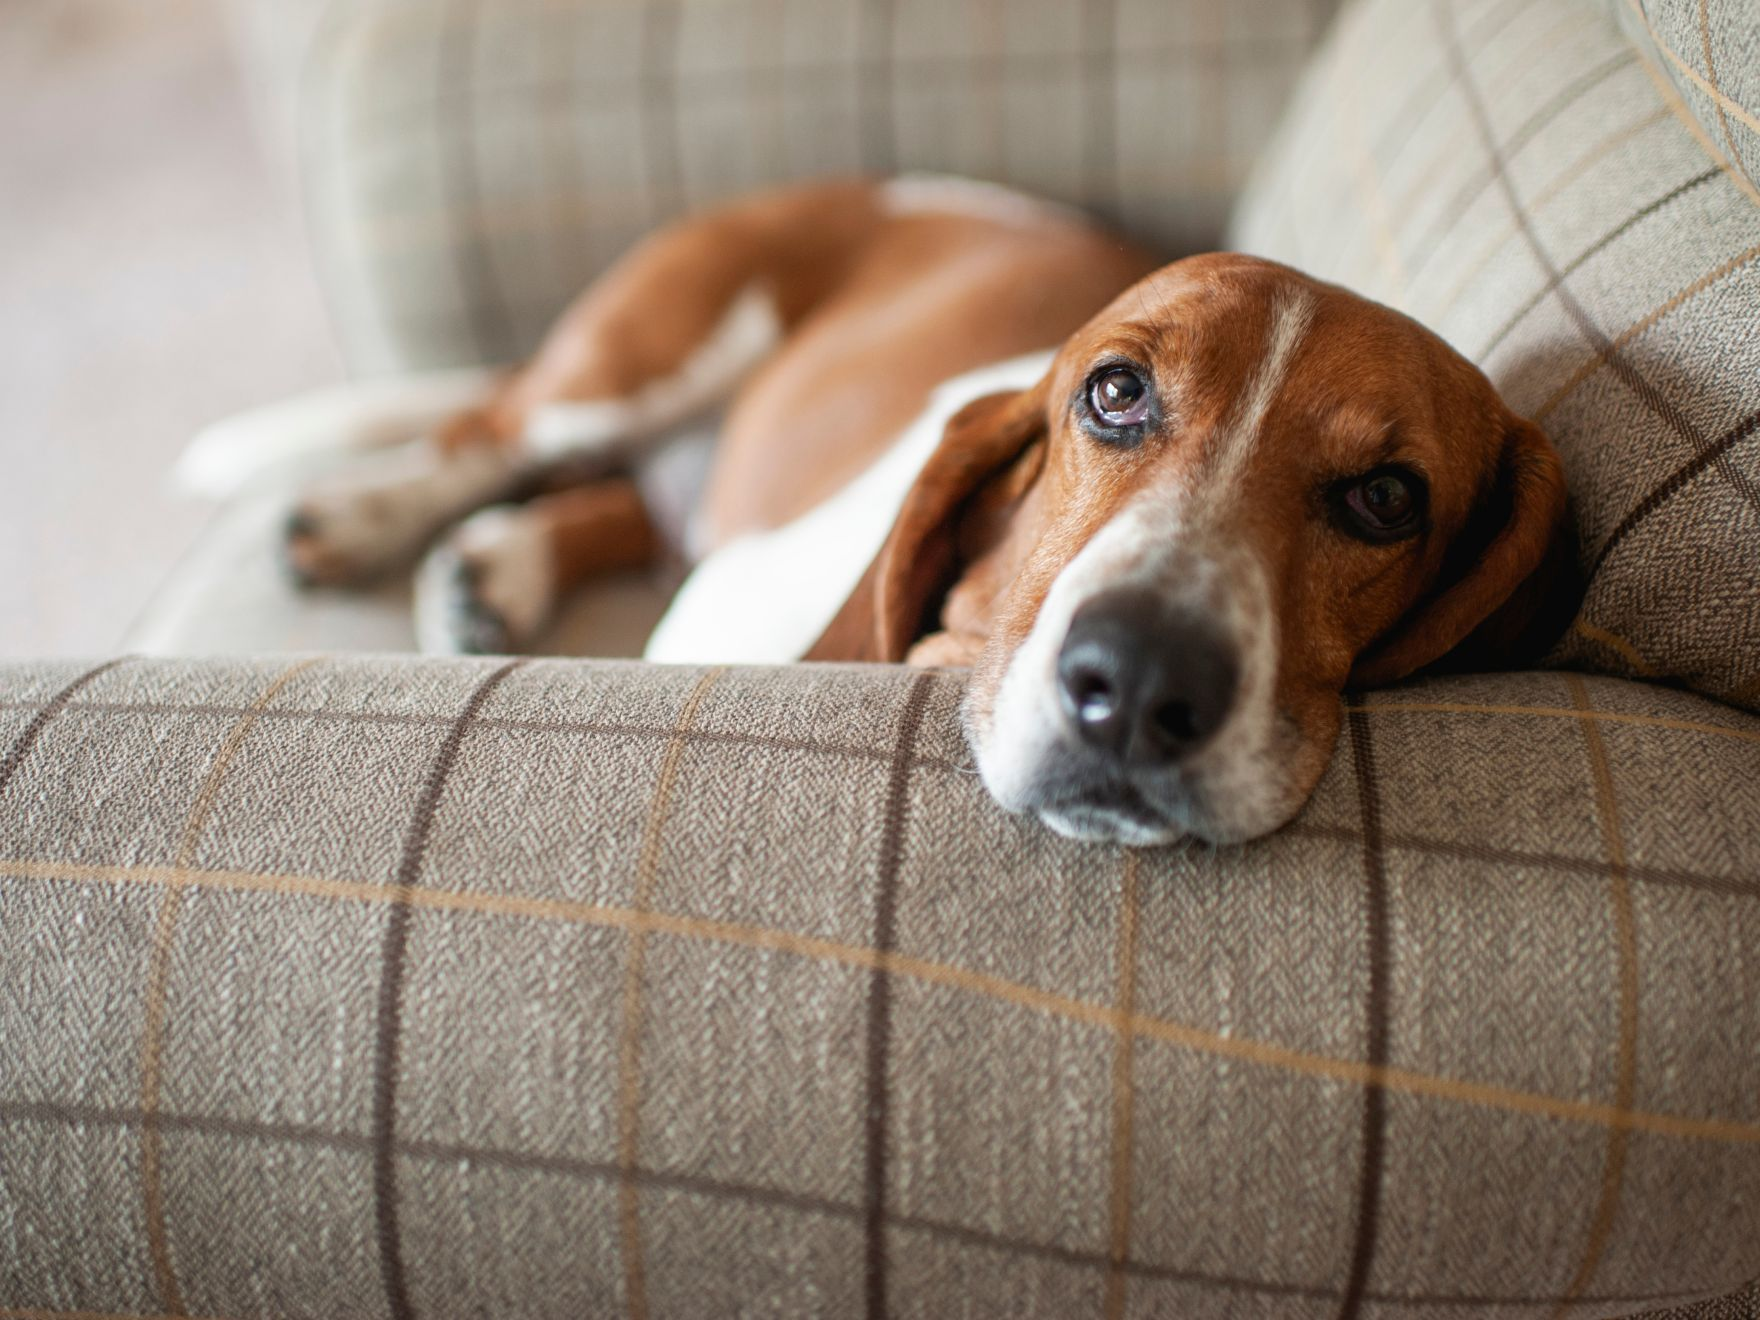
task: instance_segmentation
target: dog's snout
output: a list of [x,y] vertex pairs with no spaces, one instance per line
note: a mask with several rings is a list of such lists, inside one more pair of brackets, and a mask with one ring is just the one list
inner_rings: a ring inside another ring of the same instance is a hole
[[1234,647],[1210,621],[1192,612],[1173,608],[1148,591],[1120,590],[1094,597],[1076,612],[1060,651],[1057,668],[1059,696],[1066,717],[1083,742],[1133,766],[1163,764],[1188,756],[1206,743],[1226,719],[1235,697],[1239,668]]

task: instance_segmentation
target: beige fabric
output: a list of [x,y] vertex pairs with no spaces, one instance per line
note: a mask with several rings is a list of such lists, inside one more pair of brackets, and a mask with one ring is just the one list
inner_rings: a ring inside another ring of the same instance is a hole
[[1337,0],[876,0],[382,0],[334,7],[312,50],[300,112],[311,229],[343,336],[356,366],[378,370],[516,358],[530,351],[554,315],[590,278],[658,224],[731,194],[811,176],[929,170],[997,179],[1103,211],[1171,249],[1214,245],[1233,199]]
[[1655,63],[1623,39],[1602,6],[1585,0],[1364,0],[1349,7],[1314,65],[1235,222],[1239,246],[1291,262],[1411,312],[1484,367],[1515,407],[1543,423],[1565,457],[1591,583],[1579,620],[1553,658],[1563,664],[1685,684],[1760,709],[1760,319],[1760,203],[1742,174],[1716,155]]
[[1611,1315],[1732,1286],[1760,1273],[1760,834],[1760,720],[1685,694],[1563,674],[1451,679],[1376,694],[1352,712],[1337,761],[1295,827],[1250,847],[1129,853],[1071,844],[995,811],[966,765],[954,678],[888,668],[693,671],[610,664],[268,659],[0,669],[0,1306],[44,1313],[237,1316],[861,1315],[1490,1316]]
[[1670,80],[1708,138],[1707,150],[1724,157],[1752,195],[1760,200],[1760,9],[1750,0],[1606,0],[1615,9],[1625,32]]
[[[292,498],[286,495],[265,494],[242,497],[221,510],[120,641],[126,650],[165,655],[242,654],[294,651],[410,652],[417,649],[411,575],[404,570],[369,588],[342,590],[304,590],[294,584],[281,558],[281,533]],[[647,570],[609,575],[571,594],[531,649],[534,653],[584,657],[639,657],[683,576],[683,566],[664,563]]]

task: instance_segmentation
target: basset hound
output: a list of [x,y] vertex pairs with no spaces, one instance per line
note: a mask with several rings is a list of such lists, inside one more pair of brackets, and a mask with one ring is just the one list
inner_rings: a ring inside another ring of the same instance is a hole
[[[646,652],[657,661],[860,660],[971,668],[963,719],[983,782],[999,804],[1074,837],[1150,846],[1186,836],[1227,843],[1269,832],[1297,813],[1330,758],[1345,688],[1386,683],[1440,662],[1489,665],[1534,653],[1554,622],[1569,554],[1561,462],[1538,427],[1513,413],[1478,370],[1410,318],[1276,263],[1228,253],[1165,264],[1078,214],[989,184],[911,177],[805,186],[757,195],[662,230],[582,294],[528,365],[498,379],[421,447],[347,469],[306,489],[286,527],[285,560],[306,584],[353,584],[418,556],[418,629],[430,649],[503,652],[530,644],[563,594],[592,575],[682,552],[695,566]],[[714,409],[725,409],[708,472],[683,504],[637,474],[638,459]]]

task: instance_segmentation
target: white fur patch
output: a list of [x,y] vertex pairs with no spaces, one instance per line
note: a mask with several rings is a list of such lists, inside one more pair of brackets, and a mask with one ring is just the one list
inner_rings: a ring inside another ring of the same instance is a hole
[[964,374],[937,387],[926,408],[876,462],[824,503],[779,529],[736,539],[702,561],[683,585],[646,647],[646,659],[670,663],[786,663],[802,656],[830,624],[884,543],[909,490],[939,442],[950,417],[973,399],[1004,390],[1028,388],[1039,380],[1052,361],[1054,350],[1045,350]]
[[528,450],[537,457],[550,458],[596,452],[667,430],[726,398],[780,344],[784,329],[774,296],[756,284],[740,292],[709,336],[672,376],[651,381],[634,394],[614,399],[550,403],[532,409],[523,438]]
[[213,499],[227,499],[247,489],[272,483],[286,487],[290,475],[302,475],[334,457],[409,441],[427,433],[450,416],[483,400],[497,373],[477,368],[364,381],[312,392],[230,417],[201,430],[182,453],[173,471],[173,480],[181,490]]
[[[1000,804],[1011,810],[1037,810],[1047,825],[1071,837],[1104,838],[1134,846],[1166,843],[1189,831],[1213,840],[1245,837],[1280,824],[1287,794],[1279,793],[1279,768],[1273,761],[1277,632],[1263,574],[1251,556],[1188,519],[1191,496],[1177,487],[1146,490],[1107,524],[1058,575],[1025,641],[1010,660],[997,693],[988,727],[974,730],[978,766],[985,785]],[[1208,615],[1241,657],[1239,685],[1231,712],[1212,738],[1190,760],[1168,768],[1131,774],[1130,785],[1168,819],[1168,827],[1159,830],[1119,814],[1098,831],[1093,821],[1037,808],[1037,796],[1048,771],[1069,766],[1084,754],[1062,713],[1056,665],[1075,613],[1090,599],[1108,590],[1144,586],[1176,605]]]
[[315,575],[325,579],[345,579],[374,572],[403,561],[444,525],[503,493],[513,473],[515,461],[496,446],[469,446],[447,455],[424,440],[373,455],[305,488],[294,509],[307,528],[295,548],[298,554],[333,569]]
[[[555,601],[555,576],[549,531],[541,519],[518,507],[498,506],[481,510],[464,521],[426,556],[415,580],[415,618],[418,646],[429,654],[469,653],[483,649],[510,650],[530,641],[549,619]],[[481,646],[484,624],[505,634],[492,649]]]
[[1274,302],[1272,325],[1266,349],[1232,418],[1214,460],[1213,481],[1228,482],[1237,476],[1258,441],[1264,420],[1282,385],[1312,317],[1314,306],[1312,296],[1303,290],[1281,293]]
[[890,216],[908,216],[926,214],[955,215],[981,219],[1016,228],[1040,227],[1047,224],[1087,226],[1091,221],[1076,208],[1042,199],[999,184],[955,176],[921,173],[897,176],[883,184],[879,193],[883,210]]

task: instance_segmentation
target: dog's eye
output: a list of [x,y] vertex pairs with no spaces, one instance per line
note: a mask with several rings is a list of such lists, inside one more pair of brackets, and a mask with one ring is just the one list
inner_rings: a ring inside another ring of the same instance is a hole
[[1350,531],[1364,539],[1376,542],[1388,542],[1402,539],[1417,532],[1422,518],[1425,492],[1421,478],[1399,469],[1381,469],[1346,483],[1339,492],[1339,500]]
[[1147,384],[1139,373],[1127,366],[1112,366],[1101,369],[1091,380],[1088,391],[1088,402],[1095,420],[1104,427],[1119,428],[1135,426],[1147,420],[1151,404],[1151,395]]

